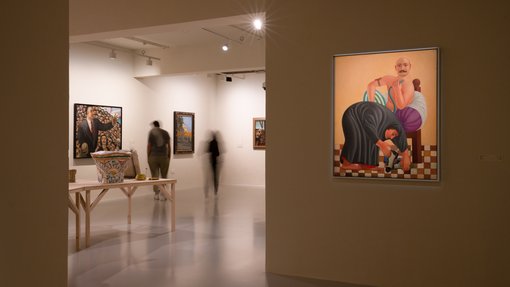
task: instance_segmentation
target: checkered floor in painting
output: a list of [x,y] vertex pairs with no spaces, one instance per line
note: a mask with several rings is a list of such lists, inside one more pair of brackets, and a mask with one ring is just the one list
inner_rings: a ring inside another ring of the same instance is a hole
[[394,169],[388,173],[385,172],[384,157],[380,151],[379,156],[379,163],[378,167],[372,169],[360,170],[355,171],[341,168],[340,159],[340,155],[343,145],[335,145],[334,156],[334,176],[347,177],[364,177],[385,178],[431,180],[438,180],[438,167],[437,146],[433,145],[422,145],[422,150],[423,162],[417,163],[412,160],[411,169],[406,173],[401,169]]

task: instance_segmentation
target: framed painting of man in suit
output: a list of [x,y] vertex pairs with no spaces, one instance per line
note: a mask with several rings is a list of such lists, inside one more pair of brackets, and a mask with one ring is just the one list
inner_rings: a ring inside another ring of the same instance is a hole
[[334,80],[333,99],[334,128],[333,177],[396,179],[424,181],[439,181],[439,157],[440,141],[439,48],[420,48],[414,49],[334,55]]
[[122,149],[122,107],[96,105],[75,103],[74,106],[74,130],[73,153],[75,159],[86,158],[91,158],[91,153],[99,151],[113,151]]

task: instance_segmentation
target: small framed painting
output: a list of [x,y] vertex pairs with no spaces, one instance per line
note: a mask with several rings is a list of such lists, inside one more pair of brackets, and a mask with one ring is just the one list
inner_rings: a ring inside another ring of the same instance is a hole
[[392,180],[439,181],[440,171],[440,121],[439,48],[421,48],[413,49],[334,55],[334,74],[333,105],[333,176],[340,178],[374,178]]
[[174,154],[187,154],[194,153],[194,125],[194,113],[186,112],[180,112],[174,111]]
[[98,151],[113,151],[122,149],[122,107],[96,105],[88,104],[82,104],[76,103],[74,106],[74,132],[73,153],[75,159],[84,158],[91,158],[90,153]]
[[253,148],[256,149],[265,149],[266,147],[266,122],[265,118],[254,118],[253,121]]

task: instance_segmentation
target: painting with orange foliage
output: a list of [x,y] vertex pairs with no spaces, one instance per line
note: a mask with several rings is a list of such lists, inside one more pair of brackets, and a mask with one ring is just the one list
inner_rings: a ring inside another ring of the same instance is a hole
[[174,111],[174,154],[179,154],[194,153],[194,113],[184,112],[180,112]]

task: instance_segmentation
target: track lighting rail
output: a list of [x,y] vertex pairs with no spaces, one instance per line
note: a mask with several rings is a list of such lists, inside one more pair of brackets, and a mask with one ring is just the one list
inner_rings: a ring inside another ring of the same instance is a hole
[[219,33],[206,28],[200,28],[203,30],[213,34],[220,37],[228,40],[231,41],[235,42],[239,44],[242,44],[242,41],[236,40],[224,35]]
[[135,37],[125,37],[125,39],[127,39],[135,41],[141,43],[145,45],[150,45],[161,48],[166,49],[171,47],[166,45],[165,45],[155,42],[139,38]]
[[86,42],[87,44],[107,49],[114,51],[118,51],[123,52],[137,56],[142,57],[144,57],[148,59],[161,61],[161,59],[157,57],[152,56],[145,54],[144,50],[139,51],[133,50],[118,46],[101,42],[99,41],[94,41],[90,42]]

